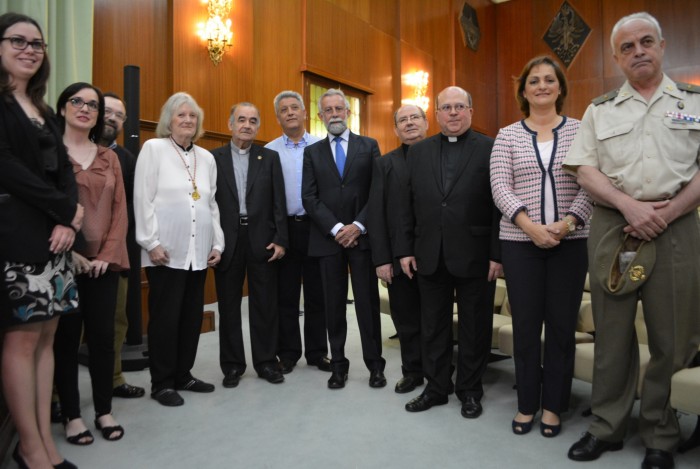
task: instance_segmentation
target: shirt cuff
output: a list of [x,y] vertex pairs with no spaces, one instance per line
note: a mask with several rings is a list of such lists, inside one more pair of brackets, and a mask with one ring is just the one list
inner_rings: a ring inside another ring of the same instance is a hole
[[359,222],[357,221],[353,221],[353,224],[357,226],[360,230],[362,235],[363,234],[366,234],[366,230],[364,226]]
[[331,233],[333,237],[335,237],[340,229],[344,226],[342,223],[338,223],[331,229]]

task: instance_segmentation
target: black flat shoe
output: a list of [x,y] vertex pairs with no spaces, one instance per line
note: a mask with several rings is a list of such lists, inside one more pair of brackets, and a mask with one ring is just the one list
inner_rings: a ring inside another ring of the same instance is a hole
[[311,361],[307,361],[308,366],[314,366],[318,368],[319,370],[327,372],[331,372],[332,371],[331,367],[330,360],[328,357],[322,357],[322,358],[315,360]]
[[590,461],[598,459],[605,451],[617,451],[623,448],[623,441],[613,442],[609,442],[601,440],[597,438],[588,432],[586,432],[582,438],[571,447],[568,453],[568,458],[577,461]]
[[139,398],[145,396],[145,389],[141,387],[135,386],[125,383],[121,385],[113,388],[113,396],[123,398]]
[[259,377],[267,381],[272,384],[279,384],[284,382],[284,376],[273,366],[268,365],[263,367],[258,373]]
[[474,397],[466,397],[462,404],[461,411],[461,415],[465,418],[473,419],[478,418],[481,414],[483,409],[480,400]]
[[385,376],[381,370],[374,370],[370,372],[369,382],[369,386],[373,388],[381,388],[386,386],[387,382]]
[[290,360],[286,359],[280,359],[277,365],[277,367],[280,373],[284,374],[288,374],[292,372],[296,364]]
[[409,412],[420,412],[425,411],[429,409],[434,406],[447,404],[448,400],[448,396],[431,396],[427,394],[423,393],[409,401],[405,406],[405,410]]
[[348,379],[348,373],[342,372],[333,372],[327,383],[329,389],[340,389],[345,387],[345,383]]
[[151,393],[151,398],[157,401],[162,405],[170,407],[181,406],[184,404],[184,400],[174,389],[170,388],[165,388],[158,391]]
[[422,377],[410,376],[404,376],[397,382],[395,388],[395,392],[401,394],[407,393],[413,391],[418,386],[422,385],[424,381]]
[[176,387],[177,390],[182,390],[194,392],[199,393],[210,393],[214,391],[215,387],[213,384],[207,383],[194,377],[185,383]]
[[227,373],[226,373],[224,378],[221,384],[226,388],[233,388],[237,387],[240,381],[241,375],[242,377],[243,372],[239,370],[233,370]]
[[[82,432],[78,434],[70,436],[66,434],[66,440],[71,444],[79,446],[84,446],[91,445],[94,441],[94,435],[89,431],[91,430],[87,429]],[[65,430],[69,421],[68,420],[64,422],[64,428]],[[81,441],[85,439],[89,439],[86,441]]]
[[[102,426],[99,420],[98,416],[94,421],[95,426],[97,430],[101,432],[104,439],[108,441],[117,441],[121,439],[124,435],[124,429],[121,425],[109,426]],[[115,436],[112,436],[114,433],[119,433]]]
[[674,459],[672,453],[666,451],[655,449],[647,449],[645,457],[642,463],[642,469],[674,469]]

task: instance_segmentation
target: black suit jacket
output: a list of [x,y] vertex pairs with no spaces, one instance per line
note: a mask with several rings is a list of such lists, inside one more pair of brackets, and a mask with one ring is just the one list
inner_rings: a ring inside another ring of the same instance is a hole
[[0,96],[0,261],[7,260],[26,262],[46,262],[49,258],[49,238],[54,227],[58,224],[69,226],[76,212],[78,197],[74,174],[54,115],[46,116],[46,125],[56,139],[58,168],[56,180],[52,180],[45,170],[36,130],[15,99]]
[[452,184],[445,191],[441,179],[441,133],[410,146],[408,154],[409,190],[409,204],[402,207],[402,228],[396,256],[415,255],[419,274],[429,275],[436,271],[441,253],[448,270],[452,275],[463,277],[479,277],[488,275],[489,260],[500,261],[500,245],[498,240],[500,215],[493,202],[490,184],[489,161],[494,139],[469,130],[466,136],[463,153],[451,178]]
[[[246,195],[246,204],[248,220],[248,231],[253,259],[265,262],[273,253],[265,248],[272,243],[288,248],[288,237],[287,214],[284,181],[278,152],[253,144],[250,148]],[[217,166],[217,185],[216,200],[219,207],[220,220],[225,239],[225,249],[218,267],[225,270],[229,267],[235,251],[238,238],[240,206],[234,171],[230,144],[212,150]]]
[[[330,233],[332,228],[338,223],[346,225],[356,221],[367,227],[367,205],[374,161],[381,155],[376,140],[371,138],[357,135],[349,132],[348,147],[343,176],[339,175],[331,149],[328,137],[305,148],[304,153],[302,185],[302,202],[305,210],[313,222],[310,232],[309,243],[309,256],[326,256],[335,254],[342,249]],[[371,249],[366,235],[360,235],[358,247],[362,250]]]
[[368,216],[368,224],[367,228],[371,246],[373,265],[378,266],[392,263],[394,276],[401,274],[400,260],[393,255],[394,249],[393,245],[397,239],[401,224],[401,216],[400,209],[406,202],[402,198],[408,196],[408,168],[404,151],[404,145],[375,160],[369,199]]

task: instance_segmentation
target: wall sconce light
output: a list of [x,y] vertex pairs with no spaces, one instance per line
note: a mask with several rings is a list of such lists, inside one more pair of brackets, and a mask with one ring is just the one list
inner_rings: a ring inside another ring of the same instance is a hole
[[232,7],[233,0],[202,0],[203,3],[207,2],[209,18],[205,23],[198,23],[198,34],[202,40],[208,41],[207,48],[210,58],[215,66],[220,63],[226,50],[232,46],[232,40],[233,34],[231,30],[231,20],[227,17]]
[[430,99],[427,95],[429,80],[429,74],[424,71],[417,71],[413,73],[403,75],[403,82],[409,87],[413,88],[413,97],[404,99],[402,99],[402,104],[412,104],[421,108],[425,111],[428,111]]

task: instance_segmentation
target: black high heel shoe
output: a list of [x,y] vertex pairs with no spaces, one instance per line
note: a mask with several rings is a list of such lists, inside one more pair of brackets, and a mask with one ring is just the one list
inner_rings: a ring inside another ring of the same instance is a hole
[[29,469],[29,467],[26,463],[23,458],[19,453],[19,442],[17,442],[17,443],[12,454],[12,457],[16,463],[17,463],[20,469]]
[[512,430],[514,434],[518,435],[522,435],[526,434],[530,432],[535,418],[534,414],[529,422],[519,422],[514,419],[512,422]]
[[547,438],[552,438],[558,436],[562,428],[561,423],[556,425],[550,425],[543,423],[545,422],[540,422],[540,431],[541,435]]

